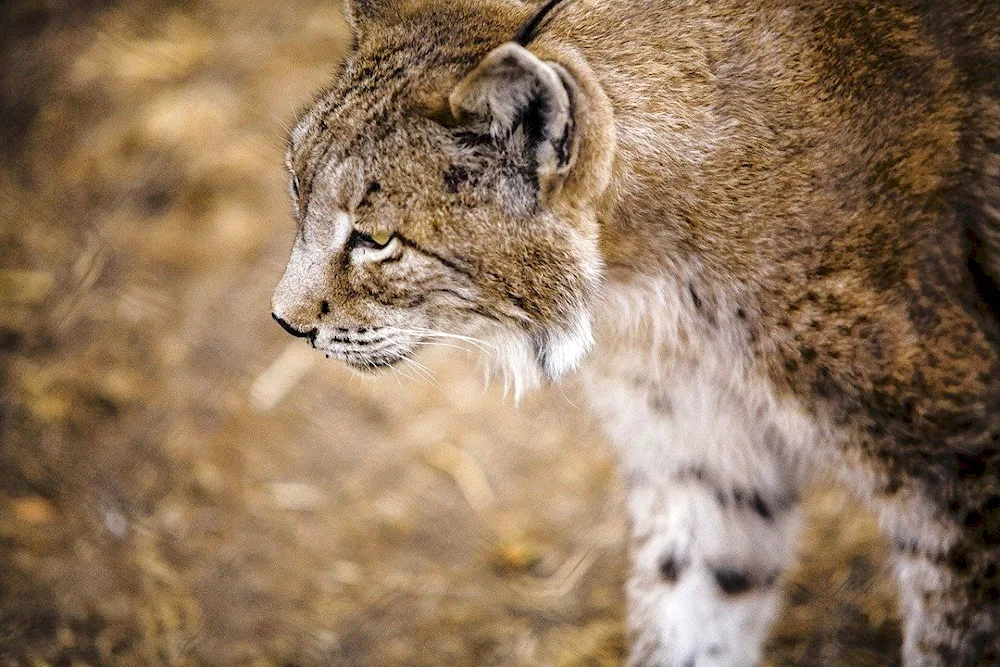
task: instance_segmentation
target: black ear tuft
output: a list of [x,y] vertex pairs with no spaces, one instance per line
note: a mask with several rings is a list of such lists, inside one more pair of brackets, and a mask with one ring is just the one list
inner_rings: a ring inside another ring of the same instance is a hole
[[547,0],[531,17],[530,19],[523,24],[514,37],[512,41],[522,46],[527,47],[536,36],[539,28],[546,17],[563,0]]

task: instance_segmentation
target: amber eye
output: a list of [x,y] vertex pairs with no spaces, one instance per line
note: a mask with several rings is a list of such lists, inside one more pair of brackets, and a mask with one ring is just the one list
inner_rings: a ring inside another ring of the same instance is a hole
[[353,247],[358,247],[378,250],[383,249],[388,246],[393,239],[393,234],[385,231],[374,231],[370,235],[359,231],[356,228],[352,233],[350,243]]

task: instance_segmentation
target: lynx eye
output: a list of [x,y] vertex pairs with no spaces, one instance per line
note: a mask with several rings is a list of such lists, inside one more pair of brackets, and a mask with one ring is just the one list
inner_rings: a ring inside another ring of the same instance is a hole
[[392,233],[384,231],[373,231],[370,235],[355,229],[352,233],[350,241],[351,246],[378,250],[386,248],[395,236]]
[[292,174],[292,178],[291,183],[293,193],[296,198],[300,198],[300,184],[297,175]]

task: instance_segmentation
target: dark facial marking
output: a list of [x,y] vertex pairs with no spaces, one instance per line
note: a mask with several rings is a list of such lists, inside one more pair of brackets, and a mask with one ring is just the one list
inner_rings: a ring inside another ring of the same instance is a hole
[[469,180],[469,173],[467,169],[453,164],[444,175],[444,182],[449,193],[454,194],[458,193],[461,186]]
[[415,242],[402,236],[398,236],[401,243],[405,246],[434,259],[453,271],[466,277],[475,284],[475,280],[471,271],[461,266],[454,260],[445,257],[427,249]]
[[371,197],[381,191],[381,185],[376,181],[371,181],[367,186],[364,195],[358,204],[358,208],[366,208],[371,206]]

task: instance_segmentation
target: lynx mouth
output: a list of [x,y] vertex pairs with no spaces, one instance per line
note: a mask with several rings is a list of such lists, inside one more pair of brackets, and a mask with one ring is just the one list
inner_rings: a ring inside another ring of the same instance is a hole
[[376,329],[375,335],[366,339],[359,339],[353,336],[350,340],[335,336],[317,346],[326,356],[343,362],[353,369],[368,373],[375,373],[392,367],[409,357],[416,347],[411,341],[394,339],[394,336],[378,335]]
[[388,369],[398,364],[408,357],[408,354],[404,353],[383,354],[363,357],[358,355],[346,354],[342,352],[327,352],[327,358],[333,357],[343,362],[353,369],[367,373],[375,374]]

